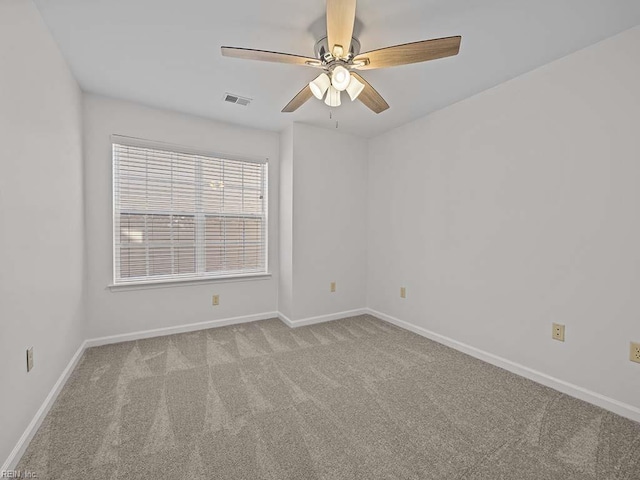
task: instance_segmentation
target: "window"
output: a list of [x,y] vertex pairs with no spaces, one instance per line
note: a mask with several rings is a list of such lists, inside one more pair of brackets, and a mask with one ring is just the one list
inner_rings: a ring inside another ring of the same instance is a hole
[[184,279],[217,278],[264,274],[267,270],[267,163],[183,152],[176,149],[116,142],[114,135],[113,152],[114,240],[114,285]]

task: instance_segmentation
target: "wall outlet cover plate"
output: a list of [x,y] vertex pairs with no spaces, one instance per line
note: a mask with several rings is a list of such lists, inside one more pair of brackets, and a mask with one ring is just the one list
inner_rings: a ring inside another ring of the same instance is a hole
[[552,338],[559,341],[564,342],[565,340],[565,325],[554,323],[553,322],[552,333]]
[[640,343],[632,342],[631,341],[630,350],[630,360],[633,362],[640,363]]

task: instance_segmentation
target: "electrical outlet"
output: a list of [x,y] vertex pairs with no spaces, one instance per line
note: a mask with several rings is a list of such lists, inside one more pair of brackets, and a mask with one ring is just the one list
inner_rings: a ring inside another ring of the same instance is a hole
[[331,282],[330,287],[330,292],[336,292],[336,282]]
[[26,352],[27,366],[27,372],[30,372],[33,368],[34,364],[33,351],[33,347],[29,347]]
[[631,342],[630,347],[630,360],[633,362],[640,363],[640,343]]
[[406,287],[401,287],[400,290],[400,297],[404,299],[406,298]]
[[565,325],[554,323],[553,322],[552,334],[552,338],[559,341],[564,342],[565,340]]
[[212,300],[212,305],[214,306],[218,306],[219,304],[219,295],[213,295]]

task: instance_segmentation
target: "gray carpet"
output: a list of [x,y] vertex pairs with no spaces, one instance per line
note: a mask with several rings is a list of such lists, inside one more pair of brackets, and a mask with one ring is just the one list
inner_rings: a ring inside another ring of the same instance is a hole
[[302,479],[394,479],[635,480],[640,479],[640,425],[507,372],[369,316],[363,316],[292,330],[277,319],[88,349],[22,459],[18,469],[35,472],[39,479],[115,480],[120,479]]

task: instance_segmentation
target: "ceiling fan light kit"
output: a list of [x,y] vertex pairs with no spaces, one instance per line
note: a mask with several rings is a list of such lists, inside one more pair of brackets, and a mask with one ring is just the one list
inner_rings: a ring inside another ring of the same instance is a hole
[[352,101],[356,100],[365,87],[365,85],[358,80],[354,75],[351,75],[351,79],[348,86],[347,86],[346,90]]
[[349,85],[351,76],[349,71],[344,67],[338,64],[332,71],[331,81],[332,85],[336,90],[340,91],[344,91]]
[[326,73],[322,73],[315,79],[308,84],[313,94],[317,99],[322,100],[326,92],[331,85],[331,81],[329,77]]
[[331,107],[337,107],[341,105],[341,92],[334,87],[330,86],[327,94],[325,100],[325,104]]
[[288,113],[296,110],[313,96],[320,100],[325,96],[325,103],[331,107],[340,106],[340,93],[345,90],[352,101],[358,99],[374,112],[379,114],[390,107],[385,100],[357,71],[397,66],[427,61],[457,55],[460,49],[461,36],[456,36],[415,42],[388,47],[360,54],[360,42],[352,37],[355,20],[356,0],[326,0],[327,37],[315,43],[315,58],[277,52],[221,46],[223,56],[291,64],[323,69],[324,71],[299,92],[282,111]]

